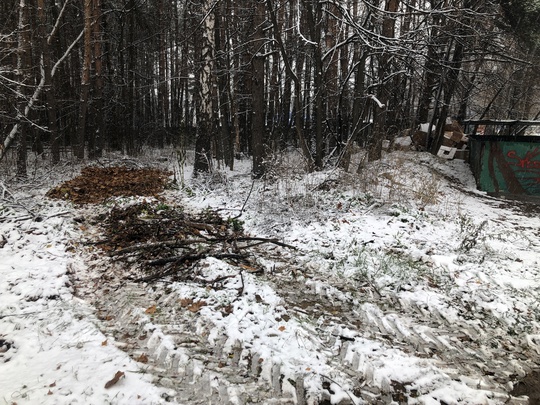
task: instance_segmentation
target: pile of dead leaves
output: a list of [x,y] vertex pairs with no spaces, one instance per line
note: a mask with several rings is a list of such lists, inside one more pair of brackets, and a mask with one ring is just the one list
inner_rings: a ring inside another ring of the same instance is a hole
[[110,198],[124,196],[128,197],[135,196],[155,196],[162,191],[168,185],[170,173],[162,170],[153,168],[133,169],[122,167],[88,167],[81,170],[81,175],[58,186],[50,190],[45,196],[57,199],[69,200],[77,204],[90,204],[101,203]]

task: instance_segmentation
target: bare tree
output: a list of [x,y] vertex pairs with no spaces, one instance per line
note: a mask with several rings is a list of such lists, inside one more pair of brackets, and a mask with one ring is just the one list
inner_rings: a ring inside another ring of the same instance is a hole
[[29,5],[26,0],[19,0],[18,40],[17,63],[17,91],[18,95],[17,110],[17,118],[19,134],[17,140],[17,175],[20,177],[26,177],[27,173],[27,142],[29,126],[27,120],[28,114],[25,114],[25,109],[28,102],[29,89],[31,89],[32,83],[31,84],[32,76],[30,71],[31,67],[31,38],[29,10]]
[[[23,158],[26,153],[26,147],[22,147],[26,141],[26,134],[20,130],[21,123],[29,123],[30,113],[37,104],[42,93],[44,91],[48,73],[46,73],[45,68],[46,64],[41,64],[41,76],[38,83],[34,86],[30,82],[30,69],[23,69],[26,63],[30,64],[29,57],[32,39],[27,21],[28,5],[26,0],[20,0],[18,14],[19,18],[17,63],[22,68],[17,70],[19,76],[15,82],[18,90],[17,93],[18,98],[17,107],[17,119],[11,130],[4,140],[3,145],[0,145],[0,161],[4,158],[8,149],[14,141],[18,139],[19,131],[21,131],[21,138],[25,138],[19,141],[17,145],[21,145],[20,155],[21,175],[25,170],[22,166],[27,160]],[[81,32],[71,43],[59,58],[50,68],[50,79],[53,79],[61,64],[65,61],[80,39],[82,38],[83,32]],[[62,17],[65,6],[58,16],[51,32],[48,36],[48,39],[52,38],[57,31],[58,23]]]
[[89,157],[92,159],[100,157],[104,146],[105,129],[104,94],[103,52],[102,45],[103,40],[102,23],[102,0],[92,0],[92,11],[93,17],[92,34],[93,60],[94,72],[93,93],[91,109],[92,113],[92,124],[90,133],[88,139],[88,147]]
[[79,105],[79,110],[77,136],[75,141],[74,150],[74,155],[79,159],[84,159],[85,153],[85,146],[87,119],[90,90],[91,67],[92,63],[93,51],[92,43],[94,18],[93,11],[93,4],[94,0],[84,0],[84,52],[81,79],[81,87]]
[[265,172],[264,163],[266,143],[265,104],[265,49],[264,47],[266,42],[264,33],[266,17],[265,14],[265,5],[263,0],[253,0],[254,12],[253,18],[254,34],[251,43],[252,91],[252,106],[253,110],[252,129],[252,144],[253,166],[252,170],[253,176],[257,178],[262,176]]
[[39,31],[41,51],[41,68],[44,82],[46,101],[45,105],[48,117],[48,128],[50,136],[52,163],[55,164],[60,161],[58,118],[57,104],[52,81],[51,67],[52,68],[50,43],[53,33],[49,34],[48,30],[49,26],[46,14],[46,7],[45,0],[37,0],[38,9]]
[[369,160],[376,160],[380,159],[382,151],[382,144],[385,139],[390,128],[388,120],[390,110],[396,107],[390,104],[390,94],[394,91],[393,86],[393,82],[390,78],[396,74],[394,67],[395,63],[391,50],[395,35],[395,28],[396,16],[400,2],[399,0],[385,0],[384,5],[384,13],[382,17],[381,39],[382,43],[382,47],[377,54],[377,76],[378,80],[377,85],[377,98],[374,98],[373,113],[373,130],[368,155]]
[[211,169],[211,146],[214,127],[214,115],[212,97],[212,89],[215,82],[214,65],[214,52],[215,48],[214,37],[215,19],[214,12],[215,2],[210,0],[203,0],[199,5],[200,16],[201,20],[198,39],[201,42],[194,49],[199,49],[196,53],[196,59],[198,63],[197,104],[197,135],[195,147],[195,155],[194,173],[208,173]]
[[274,33],[274,38],[277,42],[282,59],[285,67],[286,73],[294,84],[294,89],[295,93],[294,98],[295,120],[295,127],[301,149],[306,160],[308,170],[313,170],[314,166],[314,161],[310,150],[304,135],[302,117],[303,110],[302,105],[302,88],[300,80],[292,67],[290,56],[287,51],[284,43],[281,30],[277,18],[276,10],[272,1],[273,0],[266,0],[267,10],[270,16],[270,20],[272,24]]
[[536,65],[540,8],[524,0],[331,0],[327,1],[303,0],[195,0],[188,2],[120,0],[16,0],[0,3],[0,81],[6,91],[0,94],[1,137],[0,160],[17,139],[20,175],[24,175],[28,138],[49,140],[52,162],[59,162],[62,139],[80,157],[98,157],[104,148],[118,149],[134,155],[146,145],[161,147],[170,144],[196,147],[195,173],[210,171],[212,161],[232,167],[236,152],[252,156],[254,177],[264,173],[265,153],[290,145],[301,149],[307,170],[321,169],[327,163],[338,163],[348,169],[354,142],[367,151],[370,160],[381,157],[383,139],[391,139],[407,126],[414,127],[417,122],[431,122],[430,151],[437,152],[447,116],[475,116],[528,118],[538,115],[536,78],[540,75]]

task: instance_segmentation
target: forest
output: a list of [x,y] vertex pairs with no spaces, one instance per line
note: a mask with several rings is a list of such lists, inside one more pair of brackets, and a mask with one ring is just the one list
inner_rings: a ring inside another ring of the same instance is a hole
[[194,173],[206,173],[218,165],[232,168],[235,157],[250,156],[254,178],[264,175],[266,163],[276,153],[292,146],[301,150],[306,170],[310,171],[333,165],[349,170],[352,147],[364,149],[369,160],[380,159],[383,141],[389,141],[421,123],[430,123],[428,150],[435,152],[442,142],[443,127],[447,119],[537,119],[540,115],[538,96],[540,25],[540,2],[529,0],[158,0],[4,0],[0,4],[0,161],[13,165],[18,177],[26,176],[28,155],[34,153],[54,165],[66,158],[95,160],[108,150],[135,156],[148,147],[173,147],[182,160],[187,150],[195,150]]

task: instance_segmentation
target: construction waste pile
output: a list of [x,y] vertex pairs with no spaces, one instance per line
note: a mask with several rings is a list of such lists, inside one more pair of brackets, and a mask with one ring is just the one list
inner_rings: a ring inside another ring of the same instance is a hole
[[[457,159],[468,160],[468,138],[463,129],[457,121],[452,120],[447,122],[444,128],[443,141],[437,155],[447,159]],[[395,149],[404,150],[426,150],[428,144],[430,128],[430,123],[419,124],[416,130],[409,129],[405,131],[404,136],[395,140],[394,144]],[[436,129],[433,125],[431,130],[432,134]]]

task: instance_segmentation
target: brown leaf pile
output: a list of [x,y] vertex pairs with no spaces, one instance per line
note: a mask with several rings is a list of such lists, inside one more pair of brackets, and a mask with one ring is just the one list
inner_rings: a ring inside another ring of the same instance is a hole
[[58,186],[50,190],[46,195],[51,198],[69,200],[78,204],[91,204],[100,203],[112,197],[127,196],[155,196],[162,191],[166,187],[170,173],[159,169],[150,168],[140,169],[133,169],[122,167],[108,167],[104,168],[94,167],[86,167],[81,171],[81,175]]

